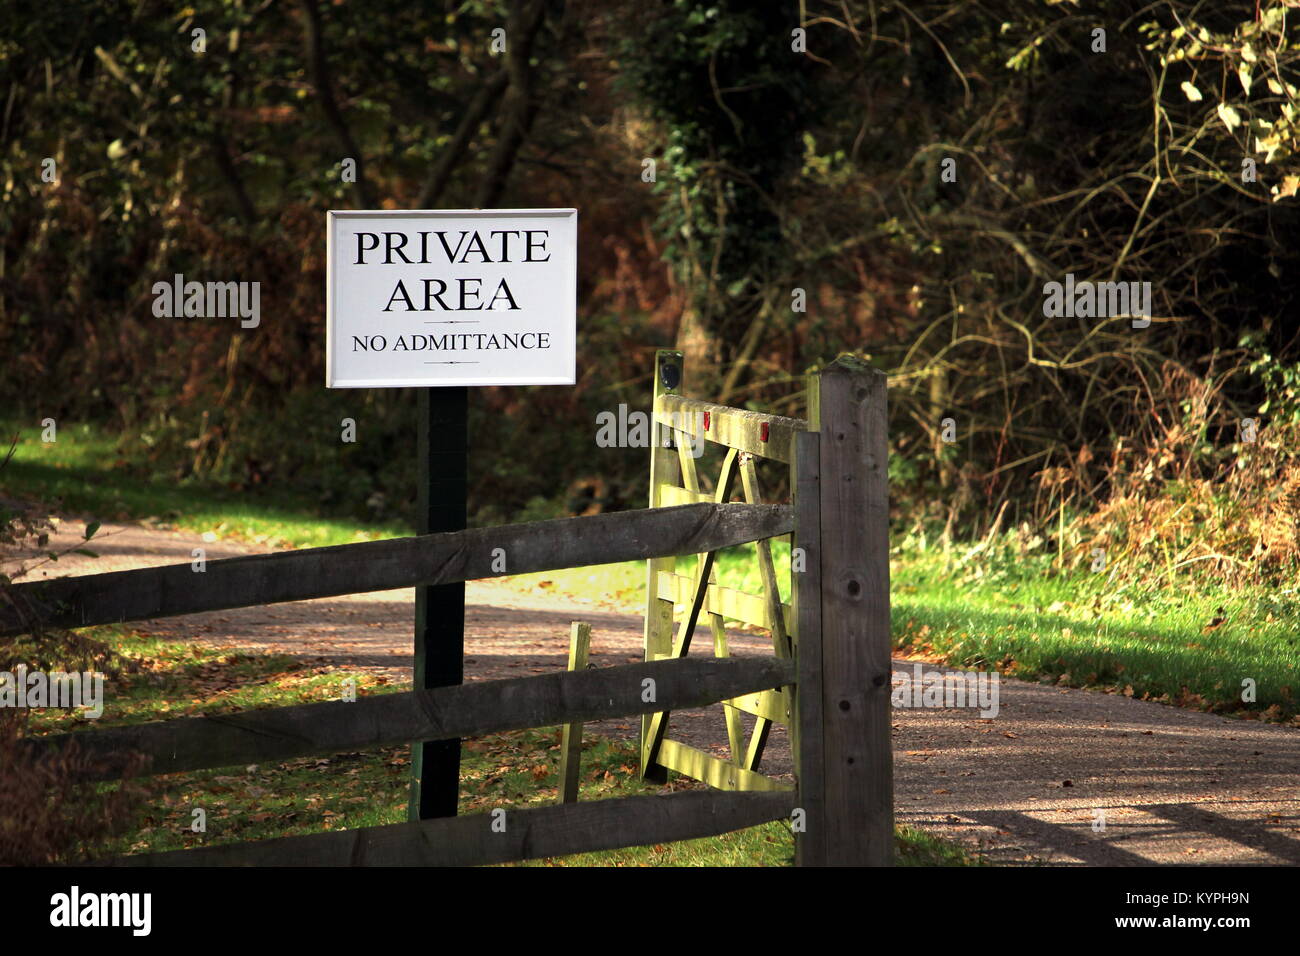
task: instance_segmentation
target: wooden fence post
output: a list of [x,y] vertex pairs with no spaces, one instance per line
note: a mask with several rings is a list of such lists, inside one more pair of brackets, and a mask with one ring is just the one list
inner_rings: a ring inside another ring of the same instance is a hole
[[[817,429],[817,477],[808,475],[796,485],[796,535],[813,520],[808,494],[816,487],[819,553],[806,555],[809,571],[815,570],[821,600],[816,610],[807,606],[811,581],[804,580],[799,611],[799,748],[800,804],[806,813],[797,851],[799,865],[891,865],[894,855],[891,711],[886,375],[854,357],[837,359],[810,381],[810,427]],[[797,448],[808,456],[815,443],[805,439]]]
[[[562,733],[559,774],[559,803],[573,803],[578,801],[582,735],[583,727],[582,721],[564,724]],[[571,625],[571,640],[568,664],[568,671],[579,672],[587,668],[591,627],[587,623],[575,621]]]

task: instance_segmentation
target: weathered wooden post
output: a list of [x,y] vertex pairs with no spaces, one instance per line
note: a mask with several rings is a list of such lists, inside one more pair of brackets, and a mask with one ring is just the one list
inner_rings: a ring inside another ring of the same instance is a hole
[[893,858],[893,801],[890,694],[891,687],[889,589],[886,374],[845,355],[809,379],[811,432],[796,437],[795,547],[803,549],[804,570],[794,573],[798,642],[797,725],[799,802],[805,817],[796,843],[798,865],[891,865]]
[[[558,803],[573,803],[578,801],[583,722],[571,722],[563,725],[560,753],[559,784]],[[568,665],[569,672],[581,672],[587,668],[591,627],[588,623],[575,621],[571,625],[571,638]]]

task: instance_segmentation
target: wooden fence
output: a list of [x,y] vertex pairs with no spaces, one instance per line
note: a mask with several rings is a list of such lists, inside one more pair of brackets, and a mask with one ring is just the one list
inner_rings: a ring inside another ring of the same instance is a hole
[[[24,745],[37,753],[55,752],[74,740],[99,768],[91,779],[116,779],[134,753],[145,755],[144,773],[158,774],[238,765],[642,714],[642,773],[662,781],[670,770],[706,781],[717,790],[503,811],[122,858],[125,865],[469,865],[511,861],[710,836],[779,819],[792,822],[799,865],[889,864],[893,852],[884,376],[854,359],[841,359],[809,379],[811,417],[806,422],[715,405],[680,396],[682,356],[665,350],[656,359],[650,509],[213,561],[199,574],[190,564],[65,578],[12,586],[0,607],[0,637],[29,632],[39,626],[76,627],[498,576],[491,568],[498,547],[510,556],[511,574],[634,560],[649,562],[644,663],[296,706],[181,719],[30,739]],[[720,703],[725,709],[732,759],[724,761],[671,738],[671,711]],[[713,559],[721,549],[756,542],[764,594],[752,595],[717,585]],[[790,728],[797,787],[758,772],[763,750],[773,724]],[[729,658],[723,624],[728,619],[754,624],[772,632],[772,657]],[[754,457],[788,465],[791,503],[762,503]],[[711,492],[702,491],[688,443],[702,439],[726,448],[722,473]],[[792,605],[782,604],[769,541],[788,535],[792,541]],[[701,613],[714,633],[714,658],[687,657]],[[676,574],[676,556],[699,555],[693,576]],[[741,739],[741,712],[756,717],[749,743]],[[738,475],[746,501],[728,501]],[[643,700],[646,679],[654,680],[653,701]]]

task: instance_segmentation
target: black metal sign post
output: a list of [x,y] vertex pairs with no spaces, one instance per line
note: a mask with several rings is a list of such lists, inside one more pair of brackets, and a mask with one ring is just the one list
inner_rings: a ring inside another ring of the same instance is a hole
[[[464,530],[467,523],[467,433],[468,387],[421,387],[419,398],[419,454],[418,529],[419,534]],[[414,687],[427,689],[463,683],[464,633],[464,583],[417,587],[414,640]],[[459,796],[460,740],[413,743],[409,821],[456,816]]]

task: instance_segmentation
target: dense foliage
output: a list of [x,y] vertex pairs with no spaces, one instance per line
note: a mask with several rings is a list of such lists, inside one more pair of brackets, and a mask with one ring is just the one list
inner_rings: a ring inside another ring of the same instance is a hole
[[[324,210],[345,207],[576,206],[581,210],[580,383],[576,389],[488,389],[474,394],[473,508],[481,522],[571,507],[578,491],[609,507],[640,502],[645,455],[593,447],[595,412],[645,402],[653,348],[676,344],[689,350],[692,390],[799,415],[801,373],[847,349],[890,371],[896,502],[918,516],[982,535],[999,512],[1049,528],[1061,517],[1175,482],[1204,481],[1211,496],[1241,458],[1240,420],[1253,416],[1264,430],[1297,414],[1297,53],[1300,13],[1288,0],[1054,2],[1050,0],[748,3],[739,0],[294,3],[202,0],[185,7],[145,3],[67,3],[0,14],[3,194],[0,210],[0,403],[24,416],[97,417],[122,430],[121,468],[222,481],[243,489],[283,481],[317,493],[324,507],[382,516],[405,512],[413,493],[414,401],[402,392],[328,392],[322,387]],[[174,274],[262,282],[263,326],[154,318],[149,288]],[[1044,315],[1044,286],[1065,280],[1151,282],[1153,321]],[[341,418],[357,419],[360,442],[338,442]],[[492,30],[505,25],[508,51],[492,52]],[[955,422],[957,442],[942,440],[945,418]]]

